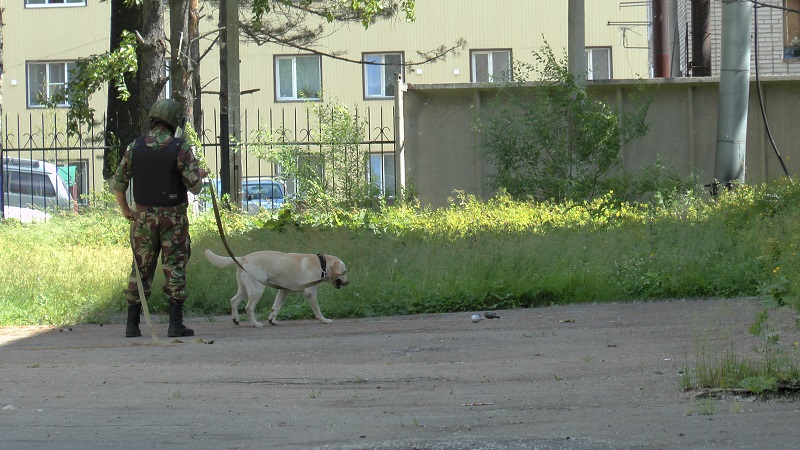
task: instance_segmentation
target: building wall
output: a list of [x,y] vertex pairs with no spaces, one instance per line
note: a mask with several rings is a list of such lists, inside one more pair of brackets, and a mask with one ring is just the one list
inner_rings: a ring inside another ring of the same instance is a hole
[[[27,108],[26,95],[27,80],[26,69],[26,62],[41,61],[73,61],[80,58],[109,51],[110,9],[109,2],[102,2],[95,0],[87,0],[87,6],[72,6],[41,8],[25,8],[24,0],[4,1],[4,22],[3,26],[4,42],[3,113],[9,115],[26,114],[35,111]],[[100,92],[93,97],[92,105],[96,110],[104,111],[106,101],[105,92]]]
[[[540,50],[546,41],[557,54],[567,51],[567,2],[546,0],[507,0],[499,3],[482,0],[438,0],[417,3],[415,22],[407,23],[401,19],[376,23],[365,30],[358,24],[343,28],[324,40],[324,50],[345,52],[340,56],[359,61],[365,52],[402,52],[406,62],[418,62],[422,59],[417,52],[426,52],[441,46],[453,46],[460,37],[466,40],[468,46],[458,53],[449,55],[445,60],[427,64],[408,66],[402,75],[406,83],[471,83],[470,49],[511,49],[514,62],[534,63],[532,52]],[[611,21],[643,21],[647,8],[619,8],[620,0],[593,0],[586,3],[586,47],[612,47],[612,69],[614,78],[621,79],[648,77],[647,49],[627,49],[623,44],[619,27],[607,25]],[[259,90],[242,97],[241,106],[243,114],[253,115],[255,110],[267,107],[283,111],[304,110],[307,106],[298,102],[275,102],[275,83],[274,56],[304,54],[308,53],[287,47],[243,45],[241,49],[241,90]],[[323,57],[322,64],[324,98],[358,108],[365,114],[374,112],[377,105],[391,105],[393,100],[364,100],[363,68],[359,65]],[[211,58],[203,63],[203,79],[213,80],[218,76],[218,69]],[[646,47],[647,38],[646,34],[628,34],[627,46]],[[214,97],[206,96],[203,101],[206,109],[214,106]],[[207,90],[219,90],[212,81]],[[211,18],[209,25],[216,24],[216,18]]]
[[[511,49],[515,60],[533,62],[532,51],[540,49],[546,39],[556,52],[565,51],[567,44],[567,2],[547,0],[505,0],[501,2],[488,2],[484,0],[436,0],[417,3],[416,22],[407,23],[402,19],[378,22],[366,30],[359,24],[336,27],[336,32],[325,38],[320,47],[323,51],[344,52],[343,57],[360,60],[363,52],[403,52],[407,61],[420,61],[419,51],[430,51],[441,45],[452,46],[460,38],[467,40],[467,47],[460,54],[448,56],[445,61],[409,68],[404,75],[407,83],[470,83],[470,49]],[[14,115],[29,112],[25,99],[26,82],[25,61],[71,60],[108,51],[110,3],[88,0],[86,6],[38,8],[24,8],[24,0],[5,3],[5,75],[3,79],[4,113]],[[610,21],[625,22],[645,20],[646,8],[620,8],[621,0],[592,0],[586,2],[586,45],[612,47],[613,78],[624,79],[648,76],[647,50],[624,48],[621,27],[608,25]],[[257,110],[306,108],[302,103],[275,103],[273,55],[307,53],[272,45],[259,47],[243,39],[240,49],[241,63],[241,89],[258,91],[241,96],[242,113],[255,117]],[[362,69],[360,65],[324,58],[322,62],[323,89],[326,98],[365,109],[376,104],[391,104],[391,100],[364,101]],[[210,91],[219,91],[219,51],[214,47],[200,64],[206,92],[202,98],[209,124],[213,122],[210,117],[218,108],[218,97]],[[202,31],[209,31],[218,28],[217,8],[210,3],[203,5]],[[647,33],[627,33],[627,45],[641,47],[647,45]],[[93,96],[92,106],[99,111],[105,110],[105,91]],[[212,34],[203,39],[201,49],[208,48],[214,38]]]

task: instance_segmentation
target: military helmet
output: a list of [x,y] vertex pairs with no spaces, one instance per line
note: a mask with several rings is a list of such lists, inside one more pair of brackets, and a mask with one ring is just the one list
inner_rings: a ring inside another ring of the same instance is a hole
[[181,109],[178,103],[171,99],[161,99],[154,103],[149,113],[148,117],[151,121],[156,120],[160,121],[168,125],[174,131],[180,124],[183,118]]

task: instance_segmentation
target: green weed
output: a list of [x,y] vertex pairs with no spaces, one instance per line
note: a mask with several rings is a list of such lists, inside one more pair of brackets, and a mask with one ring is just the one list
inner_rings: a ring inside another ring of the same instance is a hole
[[[583,202],[522,202],[503,195],[487,200],[457,192],[448,207],[435,210],[411,203],[363,209],[344,207],[332,215],[309,208],[251,215],[224,210],[222,216],[228,242],[238,256],[259,249],[334,254],[347,262],[351,284],[338,291],[323,285],[321,295],[326,315],[338,318],[539,307],[559,304],[673,298],[752,296],[772,292],[785,304],[795,305],[800,295],[800,262],[795,245],[779,238],[800,234],[800,201],[800,183],[789,179],[758,186],[745,186],[712,200],[697,195],[656,205],[620,202],[609,195]],[[100,323],[116,320],[126,307],[123,292],[130,270],[127,222],[116,209],[100,202],[79,215],[63,214],[39,224],[24,224],[11,220],[0,222],[0,265],[5,268],[0,275],[0,325]],[[210,266],[201,254],[205,248],[224,253],[211,213],[191,218],[192,255],[187,272],[187,315],[228,315],[229,300],[237,290],[233,272]],[[314,318],[300,295],[290,295],[279,319]],[[161,270],[157,270],[150,304],[152,312],[163,313],[166,308]]]

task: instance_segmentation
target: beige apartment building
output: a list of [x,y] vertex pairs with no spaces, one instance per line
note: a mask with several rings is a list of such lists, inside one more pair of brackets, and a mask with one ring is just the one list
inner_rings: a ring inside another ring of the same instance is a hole
[[[558,54],[567,47],[567,0],[419,0],[417,5],[415,22],[407,23],[402,19],[379,22],[366,30],[356,24],[340,28],[324,39],[318,48],[325,52],[336,52],[350,60],[389,63],[397,66],[364,66],[275,45],[258,46],[243,39],[240,48],[241,90],[249,92],[241,97],[242,114],[275,107],[295,105],[322,92],[325,97],[350,105],[388,104],[393,97],[395,71],[401,72],[406,83],[431,84],[484,82],[505,79],[515,61],[533,62],[532,51],[540,50],[546,41]],[[41,95],[46,96],[68,81],[71,64],[79,58],[108,51],[109,39],[109,3],[95,0],[20,0],[5,3],[5,70],[3,86],[4,113],[13,116],[42,110]],[[629,7],[621,0],[592,0],[586,2],[586,47],[591,79],[627,79],[648,76],[648,39],[646,29],[636,25],[647,20],[647,6]],[[422,59],[417,53],[455,44],[459,38],[466,41],[465,49],[437,63],[402,66]],[[200,64],[206,91],[219,91],[215,82],[219,77],[218,51],[212,50]],[[217,29],[216,9],[210,3],[203,8],[205,17],[200,26],[206,30]],[[204,110],[212,111],[219,106],[215,95],[203,95]],[[105,108],[104,92],[95,95],[93,105],[99,112]],[[211,35],[204,39],[201,48],[211,45]]]
[[[414,23],[402,19],[378,22],[366,30],[358,24],[338,26],[315,47],[322,52],[334,53],[351,62],[275,45],[258,46],[243,37],[240,42],[241,138],[247,142],[254,128],[291,129],[296,140],[311,139],[307,99],[315,102],[321,99],[346,105],[368,121],[369,141],[382,142],[378,148],[369,147],[370,172],[379,177],[387,195],[393,194],[396,72],[408,84],[471,84],[507,80],[515,64],[534,62],[533,54],[547,42],[557,55],[564,55],[567,44],[568,1],[564,0],[418,0]],[[62,148],[57,152],[43,150],[30,158],[45,159],[65,168],[65,181],[77,197],[102,186],[102,144],[90,142],[93,137],[88,132],[80,143],[67,142],[63,126],[66,103],[54,111],[45,109],[42,101],[69,82],[69,70],[77,59],[108,51],[110,4],[96,0],[22,0],[5,3],[4,24],[3,128],[6,156],[17,148]],[[586,54],[589,80],[648,78],[648,34],[641,24],[647,20],[648,6],[619,0],[592,0],[586,2],[585,22]],[[201,63],[204,139],[212,153],[216,153],[219,131],[219,50],[213,47]],[[242,176],[274,176],[277,168],[245,153],[242,157]],[[422,64],[419,53],[454,45],[460,40],[467,42],[461,50],[436,63]],[[204,18],[201,22],[201,34],[218,28],[217,5],[201,3]],[[93,95],[91,105],[101,117],[106,107],[106,91]],[[201,52],[213,45],[214,34],[208,34],[201,43]],[[208,157],[212,169],[220,167],[216,155]],[[364,65],[356,62],[378,62],[384,65]]]

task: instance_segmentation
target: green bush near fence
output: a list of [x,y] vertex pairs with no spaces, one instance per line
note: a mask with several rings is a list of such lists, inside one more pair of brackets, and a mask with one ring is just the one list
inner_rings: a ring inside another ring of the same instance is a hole
[[[320,298],[327,317],[337,318],[533,307],[557,304],[675,298],[724,297],[766,295],[788,305],[797,305],[800,267],[795,236],[800,235],[800,182],[781,180],[766,185],[745,186],[713,200],[691,192],[671,196],[669,203],[629,203],[615,199],[613,192],[589,202],[540,203],[516,201],[504,195],[486,201],[456,193],[448,208],[434,210],[408,204],[367,209],[283,211],[275,214],[245,215],[227,212],[222,216],[230,244],[237,255],[265,249],[338,255],[347,263],[351,284],[339,291],[323,285]],[[0,224],[0,273],[0,325],[99,323],[111,321],[126,308],[123,293],[130,267],[126,222],[114,208],[94,207],[78,215],[66,214],[38,224],[21,224],[9,219]],[[228,315],[230,299],[235,293],[234,270],[213,268],[202,256],[205,248],[224,254],[211,214],[194,217],[191,225],[193,255],[188,270],[188,312],[192,315]],[[295,294],[282,311],[282,319],[313,318],[303,297]],[[159,288],[164,279],[157,275],[150,305],[156,312],[165,310],[165,299]],[[268,290],[258,312],[268,311],[273,296]]]

